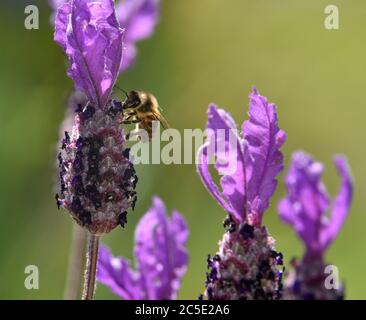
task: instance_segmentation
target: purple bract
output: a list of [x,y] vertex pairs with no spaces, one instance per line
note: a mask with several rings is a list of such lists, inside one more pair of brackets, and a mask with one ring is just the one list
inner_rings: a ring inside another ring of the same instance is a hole
[[[208,119],[207,128],[212,134],[199,151],[198,171],[205,186],[216,200],[237,223],[247,222],[254,225],[260,225],[264,211],[268,208],[270,199],[277,186],[276,176],[283,168],[283,157],[279,149],[285,141],[285,132],[279,129],[275,105],[270,103],[254,89],[250,96],[249,117],[242,125],[242,136],[239,135],[234,121],[228,113],[214,105],[210,105],[208,112]],[[216,157],[215,169],[222,176],[221,181],[222,193],[216,186],[209,172],[209,159],[212,155]],[[223,135],[217,134],[221,130]]]
[[[120,71],[125,71],[133,65],[137,52],[136,43],[149,37],[153,34],[156,25],[159,19],[160,4],[160,0],[125,0],[123,1],[119,1],[116,5],[116,16],[120,26],[125,30],[123,42],[124,48],[122,64],[120,66]],[[73,0],[49,0],[50,4],[55,12],[65,3],[69,3]]]
[[119,25],[115,13],[113,0],[105,0],[101,1],[93,0],[72,0],[58,8],[55,22],[55,32],[54,39],[64,50],[68,58],[70,65],[68,74],[74,81],[77,88],[85,93],[89,101],[95,106],[102,108],[107,104],[114,84],[117,78],[122,59],[122,45],[123,30]]
[[132,270],[130,266],[129,261],[121,257],[113,257],[108,248],[104,246],[100,248],[97,277],[98,281],[110,287],[112,291],[124,299],[129,300],[147,299],[152,300],[163,299],[168,300],[175,299],[180,287],[181,280],[186,271],[188,260],[188,254],[185,246],[188,236],[188,229],[183,217],[175,210],[170,218],[167,216],[165,207],[163,203],[158,197],[153,198],[153,205],[141,219],[135,231],[135,241],[136,271]]
[[[339,283],[337,287],[325,288],[326,279],[328,275],[325,271],[327,266],[324,257],[327,249],[337,236],[348,214],[352,199],[353,189],[352,177],[345,156],[335,156],[334,162],[341,180],[340,188],[337,195],[331,205],[327,191],[321,180],[323,171],[323,164],[314,161],[307,153],[300,151],[293,154],[291,164],[285,180],[288,194],[285,198],[280,201],[278,208],[281,219],[292,226],[305,245],[305,253],[302,259],[293,259],[290,271],[285,284],[284,299],[293,299],[337,300],[344,298],[344,287]],[[328,211],[332,212],[327,216]]]
[[[335,156],[334,162],[341,178],[341,183],[339,191],[331,206],[330,203],[329,197],[324,185],[321,180],[323,169],[322,164],[314,161],[311,157],[303,152],[297,152],[293,155],[291,165],[286,177],[286,185],[288,193],[287,197],[281,200],[278,207],[281,219],[292,226],[303,241],[307,251],[307,255],[314,256],[322,255],[336,237],[342,226],[347,216],[351,202],[353,190],[351,174],[345,158],[341,156]],[[328,217],[325,215],[330,206],[331,215]]]

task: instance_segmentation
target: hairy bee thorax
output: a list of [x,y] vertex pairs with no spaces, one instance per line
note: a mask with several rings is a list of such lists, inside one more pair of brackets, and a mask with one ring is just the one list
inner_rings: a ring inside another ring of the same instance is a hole
[[[141,130],[145,130],[150,140],[153,134],[152,125],[153,121],[159,121],[165,129],[168,127],[167,122],[160,112],[159,107],[157,100],[153,94],[143,91],[130,91],[127,95],[126,100],[122,104],[122,124],[136,124],[136,128],[135,132],[140,132]],[[129,137],[130,133],[126,136]]]
[[60,194],[56,196],[58,205],[67,209],[78,224],[84,227],[94,234],[108,233],[118,225],[124,226],[127,221],[127,209],[134,208],[137,197],[135,190],[137,179],[133,165],[129,160],[129,150],[126,145],[123,131],[120,126],[122,107],[121,102],[112,100],[103,108],[97,108],[88,103],[84,108],[80,105],[76,111],[74,126],[71,133],[65,131],[65,137],[62,142],[61,151],[58,156],[60,172]]

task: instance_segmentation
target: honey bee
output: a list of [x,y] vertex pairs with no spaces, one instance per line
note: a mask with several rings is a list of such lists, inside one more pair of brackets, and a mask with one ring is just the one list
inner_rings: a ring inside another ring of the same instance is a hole
[[128,93],[126,100],[122,104],[122,112],[123,110],[122,123],[125,124],[136,124],[136,132],[143,128],[147,132],[150,140],[151,140],[153,131],[152,124],[153,121],[159,121],[165,130],[169,127],[167,120],[162,116],[160,108],[157,100],[155,96],[150,93],[143,91],[139,91],[133,90]]

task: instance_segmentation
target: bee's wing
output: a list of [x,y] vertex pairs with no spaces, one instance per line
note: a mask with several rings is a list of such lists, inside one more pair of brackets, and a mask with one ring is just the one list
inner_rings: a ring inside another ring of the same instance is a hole
[[161,123],[164,129],[168,129],[170,127],[167,121],[163,116],[162,114],[157,112],[153,112],[154,117]]

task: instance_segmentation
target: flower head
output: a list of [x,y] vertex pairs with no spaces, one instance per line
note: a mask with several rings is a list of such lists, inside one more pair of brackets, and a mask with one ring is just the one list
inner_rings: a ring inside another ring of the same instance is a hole
[[[330,206],[330,199],[325,187],[321,180],[323,171],[323,167],[321,163],[315,161],[306,153],[300,151],[293,154],[291,165],[286,177],[287,197],[280,201],[278,207],[281,219],[292,226],[305,245],[306,251],[303,261],[293,261],[295,275],[291,274],[287,289],[300,298],[312,297],[318,299],[331,298],[340,294],[324,288],[324,254],[339,232],[347,216],[351,204],[353,189],[351,174],[345,157],[335,156],[334,162],[341,180],[340,190]],[[329,218],[326,214],[329,208],[331,212]]]
[[[209,299],[276,299],[280,297],[282,272],[276,267],[282,264],[282,255],[274,250],[274,240],[268,233],[265,227],[261,226],[263,213],[268,208],[270,198],[274,192],[277,184],[276,177],[283,167],[283,157],[279,149],[285,141],[285,133],[279,129],[275,105],[270,103],[254,89],[250,95],[249,120],[244,121],[242,128],[242,136],[239,135],[234,121],[229,114],[213,105],[209,106],[207,127],[209,137],[199,151],[198,171],[204,184],[210,193],[229,215],[224,224],[228,228],[220,244],[220,250],[213,258],[209,257],[208,264],[210,271],[207,276],[205,296]],[[218,189],[209,172],[209,160],[210,156],[215,156],[215,167],[219,175],[222,175],[221,182],[222,192]]]
[[242,224],[238,230],[226,232],[219,244],[219,250],[212,258],[209,254],[207,261],[209,270],[207,274],[205,296],[210,300],[277,300],[281,297],[282,285],[282,272],[279,268],[283,263],[282,258],[282,254],[275,251],[274,244],[274,240],[269,234],[265,227],[252,226],[248,224]]
[[[124,0],[116,3],[116,16],[120,26],[125,30],[124,37],[124,45],[123,60],[120,66],[120,71],[125,71],[133,65],[137,53],[136,44],[137,42],[150,37],[153,33],[156,25],[159,19],[160,0]],[[55,11],[62,5],[66,3],[70,3],[71,0],[50,0],[50,4]]]
[[167,217],[165,207],[163,203],[158,197],[153,198],[153,205],[143,217],[140,221],[135,232],[135,251],[137,271],[131,269],[129,261],[121,257],[113,257],[107,247],[101,245],[99,256],[97,277],[98,281],[110,287],[112,291],[124,299],[129,300],[137,300],[141,299],[154,300],[164,299],[166,300],[175,299],[180,286],[181,279],[185,273],[188,261],[188,255],[185,246],[188,236],[188,229],[183,217],[178,212],[174,212],[171,218]]
[[129,208],[134,209],[137,197],[135,190],[137,179],[133,165],[129,159],[129,150],[125,145],[124,135],[118,120],[118,112],[114,114],[113,111],[120,103],[113,100],[107,109],[98,109],[88,103],[75,115],[75,122],[71,135],[66,131],[59,156],[60,180],[60,193],[57,197],[57,203],[69,211],[78,224],[88,229],[91,233],[98,234],[108,233],[119,225],[124,226],[127,221],[126,215]]
[[133,165],[129,160],[129,150],[126,146],[123,131],[120,126],[122,103],[109,98],[120,67],[122,54],[122,36],[123,32],[116,19],[112,0],[72,0],[59,8],[56,18],[55,27],[55,41],[63,47],[70,63],[69,74],[75,82],[77,88],[83,92],[85,96],[72,99],[71,104],[76,105],[72,131],[65,131],[60,152],[58,158],[59,162],[60,192],[56,197],[58,206],[66,208],[77,223],[86,228],[93,234],[99,234],[108,233],[118,225],[124,226],[127,220],[126,215],[129,208],[134,208],[136,200],[136,194],[135,189],[137,181]]
[[124,31],[119,25],[115,13],[113,0],[72,0],[58,8],[55,23],[55,32],[54,39],[64,50],[68,58],[70,65],[68,74],[74,81],[77,88],[85,93],[91,103],[95,106],[102,108],[107,104],[114,84],[117,78],[122,59],[122,39]]

